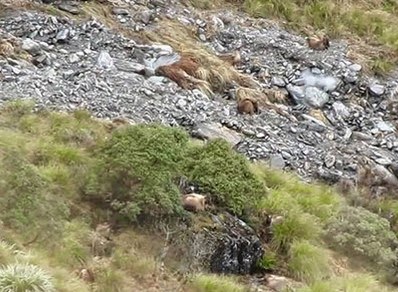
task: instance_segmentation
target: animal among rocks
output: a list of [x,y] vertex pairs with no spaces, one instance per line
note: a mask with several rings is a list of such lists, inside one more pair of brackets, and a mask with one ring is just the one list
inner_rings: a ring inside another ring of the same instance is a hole
[[329,39],[327,35],[324,34],[321,36],[314,35],[306,38],[307,43],[310,48],[314,50],[325,50],[329,48],[330,46],[330,44]]
[[258,114],[259,112],[259,107],[257,99],[252,96],[258,92],[250,89],[240,87],[236,89],[236,91],[235,95],[237,102],[237,109],[238,113],[243,114],[248,114],[253,115],[254,113]]
[[89,269],[84,268],[79,271],[76,271],[77,274],[79,278],[86,282],[93,283],[95,280],[93,272]]
[[204,211],[205,209],[206,197],[203,195],[193,193],[191,194],[187,194],[182,197],[182,203],[185,210],[193,212]]
[[200,62],[196,57],[189,55],[182,55],[179,61],[176,62],[169,65],[159,66],[161,67],[156,68],[155,73],[157,75],[165,76],[178,84],[181,88],[188,89],[192,89],[195,82],[199,81],[195,77],[198,70],[200,66]]
[[251,98],[246,98],[242,100],[239,100],[237,103],[237,109],[238,113],[243,114],[248,114],[252,115],[256,113],[257,114],[259,113],[258,102],[255,100]]

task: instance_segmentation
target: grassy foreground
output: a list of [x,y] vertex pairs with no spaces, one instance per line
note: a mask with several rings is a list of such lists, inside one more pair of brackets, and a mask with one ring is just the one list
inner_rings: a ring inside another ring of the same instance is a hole
[[[225,141],[217,140],[205,144],[194,143],[183,130],[157,125],[140,125],[116,127],[111,123],[92,119],[89,113],[79,110],[69,114],[43,111],[33,112],[33,103],[17,101],[7,104],[0,112],[0,231],[0,291],[11,291],[243,291],[249,291],[242,278],[204,274],[179,274],[170,267],[162,267],[159,257],[163,247],[164,235],[155,228],[163,223],[174,224],[191,216],[181,208],[177,183],[182,176],[198,184],[209,194],[217,209],[226,209],[247,221],[260,234],[266,214],[280,215],[284,219],[274,226],[272,240],[264,244],[266,255],[257,265],[264,270],[285,275],[303,283],[299,291],[391,291],[386,282],[394,282],[396,253],[393,247],[398,241],[386,220],[364,209],[350,206],[330,187],[316,184],[310,185],[300,182],[294,175],[273,171],[260,164],[251,164],[242,156],[234,152]],[[99,244],[101,236],[94,228],[106,220],[119,227],[112,235],[112,247]],[[95,280],[87,283],[76,275],[83,268],[93,271]],[[343,265],[338,261],[349,256],[349,262]]]

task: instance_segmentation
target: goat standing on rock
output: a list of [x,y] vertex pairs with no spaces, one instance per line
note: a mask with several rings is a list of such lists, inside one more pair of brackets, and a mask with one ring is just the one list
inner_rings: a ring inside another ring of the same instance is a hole
[[205,209],[205,201],[206,197],[203,195],[193,193],[191,194],[187,194],[182,197],[182,203],[185,210],[193,212],[204,211]]

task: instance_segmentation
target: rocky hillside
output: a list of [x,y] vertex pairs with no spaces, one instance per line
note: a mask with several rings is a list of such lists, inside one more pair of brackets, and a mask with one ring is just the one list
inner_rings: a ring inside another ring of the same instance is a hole
[[[6,210],[15,210],[2,218],[5,234],[0,259],[12,264],[14,256],[6,241],[22,244],[21,250],[32,248],[37,253],[30,262],[54,269],[58,291],[72,291],[71,287],[89,288],[76,277],[66,280],[68,273],[83,264],[103,276],[93,283],[95,291],[130,291],[132,278],[137,292],[150,287],[158,291],[210,291],[256,289],[260,291],[288,283],[302,291],[334,291],[359,286],[364,290],[388,288],[378,282],[396,284],[397,206],[394,195],[398,187],[398,83],[394,74],[376,78],[355,55],[356,46],[333,35],[327,50],[314,50],[308,46],[304,35],[287,29],[275,20],[254,18],[242,10],[241,1],[226,1],[222,9],[200,10],[196,1],[27,1],[0,0],[0,21],[1,103],[7,107],[3,111],[1,146],[4,151],[3,166],[27,177],[40,178],[38,184],[26,189],[23,180],[14,184],[12,171],[8,171],[4,183]],[[180,208],[179,195],[189,189],[210,195],[210,211],[190,217]],[[104,220],[111,221],[116,250],[87,251],[87,237],[79,238],[77,233],[88,234],[94,229],[100,246],[106,246],[110,236],[100,234],[98,227]],[[24,238],[24,226],[37,221],[35,235],[40,229],[59,230],[63,237],[54,244],[55,254],[44,252],[51,244],[45,240],[37,245],[35,238]],[[261,111],[252,115],[239,114],[236,104],[242,96],[258,101]],[[114,124],[128,122],[135,125],[119,133],[108,124],[88,118],[82,109],[101,119],[113,120]],[[263,278],[243,277],[238,284],[229,279],[200,273],[261,274]],[[337,192],[329,186],[306,184],[295,177],[275,170],[292,171],[309,182],[317,180],[330,185],[338,183]],[[28,194],[45,193],[38,202],[27,195],[25,202],[6,190],[18,190]],[[19,104],[11,106],[7,102],[33,98],[35,112]],[[160,236],[153,238],[137,226],[155,227]],[[347,265],[339,263],[354,250],[362,260],[350,259]],[[29,166],[20,168],[12,158],[14,153]],[[67,117],[46,113],[43,109],[68,112]],[[295,279],[268,278],[269,271]],[[191,141],[186,132],[193,138],[213,141],[204,145]],[[129,264],[122,257],[143,261],[142,266]],[[179,226],[179,233],[166,226],[168,221]],[[151,248],[159,254],[152,254],[149,242],[167,242]],[[123,244],[131,237],[138,239],[134,244]],[[70,262],[61,253],[76,255]],[[225,139],[239,155],[217,138]],[[31,217],[26,213],[29,208],[36,210]],[[40,214],[50,209],[49,218]],[[246,6],[246,12],[253,12],[253,6]],[[237,51],[239,61],[231,62]],[[187,285],[187,274],[193,277]]]

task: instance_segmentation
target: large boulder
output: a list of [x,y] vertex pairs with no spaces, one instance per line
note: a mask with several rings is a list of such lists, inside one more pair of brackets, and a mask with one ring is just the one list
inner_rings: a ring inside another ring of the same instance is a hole
[[209,217],[203,217],[199,216],[193,219],[194,223],[181,229],[178,235],[175,236],[172,245],[179,250],[178,255],[187,260],[182,260],[186,265],[184,269],[200,271],[206,271],[215,273],[236,274],[249,274],[255,271],[257,261],[263,256],[264,252],[261,241],[252,228],[238,218],[228,213],[217,214]]

